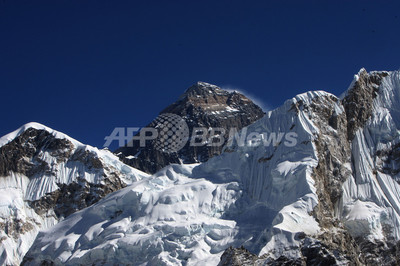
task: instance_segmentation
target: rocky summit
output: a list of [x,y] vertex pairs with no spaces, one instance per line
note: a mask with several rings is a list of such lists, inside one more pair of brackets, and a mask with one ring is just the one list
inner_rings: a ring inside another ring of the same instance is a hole
[[[263,110],[244,95],[235,91],[231,92],[226,91],[214,85],[203,82],[197,82],[183,93],[178,100],[164,109],[160,114],[175,114],[180,116],[184,120],[188,127],[189,136],[193,137],[193,129],[200,127],[208,129],[216,128],[220,128],[224,129],[223,139],[228,140],[230,128],[236,128],[238,131],[244,127],[249,125],[264,116]],[[211,145],[212,140],[208,140],[201,145],[197,146],[190,145],[191,139],[189,138],[186,144],[178,152],[168,153],[155,148],[156,141],[150,141],[146,143],[146,147],[140,147],[139,141],[131,142],[132,147],[125,146],[118,149],[115,152],[121,159],[124,163],[141,170],[150,173],[154,173],[167,165],[174,163],[195,163],[204,162],[214,156],[221,154],[223,146],[215,146]],[[153,127],[154,123],[151,123],[147,126]]]

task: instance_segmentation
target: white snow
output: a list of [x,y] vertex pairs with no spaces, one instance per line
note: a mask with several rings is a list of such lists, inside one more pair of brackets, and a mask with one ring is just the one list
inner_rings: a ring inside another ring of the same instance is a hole
[[233,108],[229,106],[228,106],[224,109],[228,112],[238,112],[240,111],[236,108]]
[[229,184],[214,184],[204,179],[196,179],[188,178],[194,165],[183,166],[173,165],[166,168],[156,175],[137,182],[128,187],[110,195],[98,203],[82,211],[75,213],[55,226],[41,233],[38,237],[40,248],[40,258],[44,259],[56,255],[60,264],[71,265],[90,263],[96,260],[105,260],[109,263],[130,264],[134,258],[136,264],[144,263],[150,261],[154,264],[159,264],[163,262],[171,264],[178,264],[185,259],[189,265],[207,263],[217,264],[221,254],[229,246],[237,232],[235,221],[220,219],[222,211],[226,210],[238,195],[237,190],[238,184],[233,182]]
[[347,205],[344,210],[345,215],[344,220],[346,226],[354,236],[359,237],[368,237],[372,241],[376,239],[382,240],[384,237],[382,230],[381,220],[387,216],[387,213],[384,208],[380,207],[373,202],[364,201],[356,200],[356,201]]

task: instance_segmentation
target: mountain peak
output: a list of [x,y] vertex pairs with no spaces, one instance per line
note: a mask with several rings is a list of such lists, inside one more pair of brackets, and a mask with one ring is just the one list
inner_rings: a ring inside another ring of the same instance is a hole
[[194,84],[195,86],[202,87],[217,87],[217,86],[206,82],[200,81],[199,81],[195,84]]
[[[235,91],[226,91],[215,85],[200,81],[199,81],[190,87],[180,96],[178,100],[164,109],[161,113],[174,113],[182,116],[186,116],[188,111],[193,112],[192,108],[196,109],[199,112],[215,116],[219,111],[219,114],[225,116],[226,112],[230,112],[233,110],[242,111],[241,113],[254,112],[258,118],[262,117],[262,109],[256,105],[248,98],[244,95]],[[244,111],[250,105],[256,109],[252,110]]]
[[379,91],[383,78],[389,75],[389,73],[385,71],[373,71],[369,73],[363,68],[362,68],[355,77],[349,88],[342,97],[342,101],[349,121],[348,126],[348,136],[349,140],[353,139],[356,131],[363,126],[371,116],[373,111],[373,101],[378,95]]
[[[162,110],[159,114],[174,114],[183,118],[188,126],[190,132],[199,127],[206,128],[214,127],[223,128],[228,132],[231,127],[239,129],[249,125],[264,116],[262,109],[242,94],[235,92],[229,92],[209,83],[199,81],[186,90],[179,99]],[[211,145],[190,146],[190,142],[186,143],[184,147],[175,154],[164,153],[156,149],[155,142],[147,147],[143,148],[136,143],[134,147],[122,147],[115,151],[124,162],[139,169],[150,173],[154,173],[169,164],[182,162],[187,163],[195,163],[207,161],[210,158],[222,152],[222,146],[215,147]],[[226,133],[225,139],[228,139],[228,133]],[[137,153],[139,157],[135,157]]]
[[72,138],[65,134],[48,127],[42,124],[35,122],[30,122],[21,126],[21,127],[14,131],[2,137],[0,137],[0,147],[1,147],[11,142],[18,137],[28,130],[31,129],[38,131],[45,131],[52,135],[57,139],[66,139],[71,142],[77,147],[81,146],[85,146],[82,143]]
[[44,130],[49,132],[53,132],[53,130],[39,123],[35,122],[31,122],[26,124],[25,124],[16,130],[0,138],[0,147],[10,142],[17,137],[30,128],[41,130]]
[[184,97],[203,96],[216,95],[224,94],[228,94],[228,93],[217,86],[212,84],[200,81],[198,81],[187,89],[184,93],[180,98],[181,99],[186,98]]

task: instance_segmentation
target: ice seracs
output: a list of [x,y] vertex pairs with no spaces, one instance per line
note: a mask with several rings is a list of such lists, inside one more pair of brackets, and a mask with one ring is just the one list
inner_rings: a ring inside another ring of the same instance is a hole
[[228,209],[238,195],[238,184],[234,182],[227,184],[214,184],[208,180],[190,178],[192,169],[195,165],[180,166],[175,165],[167,167],[153,176],[134,183],[130,186],[110,195],[87,209],[77,212],[55,226],[39,234],[30,254],[26,256],[25,261],[26,265],[33,265],[48,260],[60,265],[68,265],[100,263],[137,264],[147,263],[161,265],[181,265],[183,261],[188,264],[209,265],[215,265],[219,262],[220,256],[233,240],[237,230],[235,220],[220,219],[224,211]]

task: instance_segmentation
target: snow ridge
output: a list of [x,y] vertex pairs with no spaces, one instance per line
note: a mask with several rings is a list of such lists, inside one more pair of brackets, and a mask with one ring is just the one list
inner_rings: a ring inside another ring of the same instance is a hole
[[55,138],[62,139],[67,139],[73,143],[77,146],[84,146],[83,144],[76,140],[60,132],[54,130],[46,126],[36,122],[31,122],[22,126],[18,129],[0,138],[0,147],[10,142],[20,135],[28,129],[31,128],[39,130],[44,130],[52,134]]

